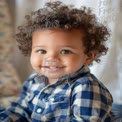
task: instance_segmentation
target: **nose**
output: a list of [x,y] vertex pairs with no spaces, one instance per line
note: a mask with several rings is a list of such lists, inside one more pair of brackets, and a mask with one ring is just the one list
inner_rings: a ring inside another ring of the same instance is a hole
[[48,53],[44,59],[44,63],[47,64],[53,64],[57,63],[59,59],[57,53],[53,52],[50,52],[49,55]]
[[52,65],[56,63],[57,61],[57,59],[49,59],[45,60],[45,63],[48,64]]

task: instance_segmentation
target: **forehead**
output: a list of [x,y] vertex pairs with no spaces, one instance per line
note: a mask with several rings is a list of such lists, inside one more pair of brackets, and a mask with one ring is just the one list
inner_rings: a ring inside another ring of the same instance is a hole
[[33,39],[37,37],[44,38],[44,37],[47,38],[50,36],[51,37],[57,38],[58,36],[58,39],[60,35],[60,38],[73,38],[73,37],[77,39],[78,38],[84,39],[83,38],[84,35],[82,31],[74,29],[70,30],[56,29],[45,29],[43,30],[38,30],[34,32],[33,31],[32,38]]
[[79,30],[72,30],[68,31],[70,30],[67,31],[59,29],[55,29],[51,30],[48,29],[44,30],[40,30],[33,33],[32,40],[32,47],[49,47],[54,48],[67,47],[71,47],[75,49],[79,49],[84,48],[83,40],[83,36],[84,36],[82,32]]

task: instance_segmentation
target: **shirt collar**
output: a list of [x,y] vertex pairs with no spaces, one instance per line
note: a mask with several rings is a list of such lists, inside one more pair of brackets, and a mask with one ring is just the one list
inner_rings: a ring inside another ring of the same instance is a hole
[[83,65],[79,70],[72,74],[67,75],[63,76],[60,78],[58,79],[63,80],[67,80],[68,82],[73,81],[81,77],[82,77],[90,72],[90,70],[88,66],[89,65]]

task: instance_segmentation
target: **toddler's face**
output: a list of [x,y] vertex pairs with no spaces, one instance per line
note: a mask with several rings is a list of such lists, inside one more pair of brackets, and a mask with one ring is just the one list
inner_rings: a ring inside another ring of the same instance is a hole
[[83,36],[79,30],[65,31],[57,29],[58,30],[41,30],[33,33],[32,42],[31,62],[33,69],[40,74],[43,75],[47,76],[49,78],[49,82],[51,83],[55,82],[55,80],[62,76],[76,72],[76,71],[82,67],[82,65],[87,64],[88,57],[87,56],[84,52],[85,48],[83,45]]

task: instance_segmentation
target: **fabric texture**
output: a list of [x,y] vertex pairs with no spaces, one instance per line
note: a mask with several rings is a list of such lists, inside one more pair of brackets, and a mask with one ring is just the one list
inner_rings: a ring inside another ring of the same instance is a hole
[[18,93],[20,93],[21,83],[17,73],[16,70],[12,64],[12,62],[11,57],[14,51],[15,39],[14,41],[13,34],[13,28],[11,20],[11,18],[6,0],[0,0],[0,105],[6,107],[8,107],[10,103],[10,102],[14,101],[17,97]]
[[[30,121],[31,122],[65,122],[63,121],[70,122],[98,122],[96,121],[103,122],[110,122],[112,118],[111,107],[112,103],[112,99],[111,95],[104,85],[96,79],[94,75],[90,74],[89,68],[87,66],[83,66],[80,70],[73,74],[64,76],[64,77],[59,78],[57,82],[52,84],[47,85],[48,79],[44,76],[40,76],[37,74],[33,74],[24,84],[22,92],[18,101],[14,103],[12,103],[11,107],[8,108],[8,110],[2,112],[0,115],[1,122],[8,122],[8,120],[11,120],[11,122],[20,122],[21,119],[23,119],[23,122]],[[26,117],[25,121],[24,120]]]
[[122,105],[120,104],[113,104],[112,106],[112,110],[114,114],[114,122],[121,122],[122,120]]
[[6,108],[10,105],[11,102],[16,101],[16,100],[18,97],[18,96],[20,93],[22,85],[18,77],[18,75],[16,71],[10,63],[3,63],[1,67],[0,68],[1,69],[0,76],[0,105]]
[[7,4],[5,1],[6,0],[0,0],[0,67],[3,63],[4,62],[10,62],[11,57],[10,57],[13,52],[14,39],[13,36],[13,27],[11,21],[10,15]]
[[7,96],[18,95],[16,94],[20,93],[21,88],[21,84],[19,80],[18,76],[15,70],[12,66],[11,64],[7,63],[6,63],[1,66],[0,79],[0,97]]

